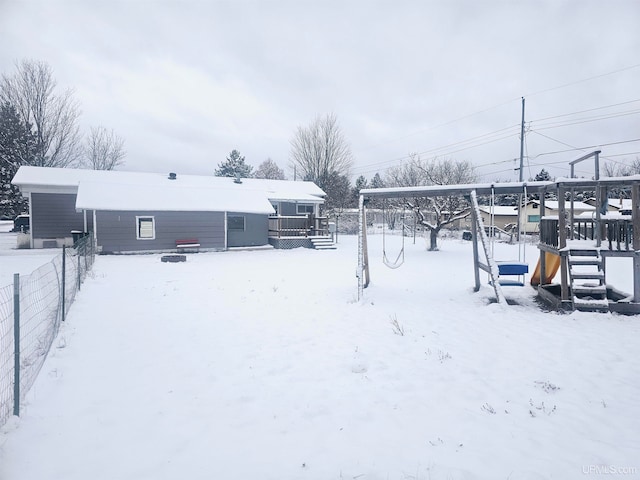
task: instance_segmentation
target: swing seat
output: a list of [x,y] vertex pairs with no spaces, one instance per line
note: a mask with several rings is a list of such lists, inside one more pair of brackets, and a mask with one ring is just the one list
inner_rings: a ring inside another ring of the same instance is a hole
[[523,275],[529,272],[527,263],[516,262],[506,261],[501,262],[496,262],[498,266],[499,271],[499,275]]
[[499,277],[506,276],[515,276],[522,277],[522,280],[517,280],[498,278],[498,283],[502,286],[525,286],[524,280],[524,276],[528,271],[528,264],[526,263],[511,261],[503,261],[501,262],[496,262],[499,270]]

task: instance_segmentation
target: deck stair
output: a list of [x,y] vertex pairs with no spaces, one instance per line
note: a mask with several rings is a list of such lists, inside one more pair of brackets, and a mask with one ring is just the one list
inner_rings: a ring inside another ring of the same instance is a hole
[[607,298],[607,290],[601,255],[597,249],[570,249],[568,257],[569,273],[571,289],[572,303],[574,309],[582,311],[609,311],[609,302]]
[[313,248],[317,250],[321,250],[336,249],[336,246],[331,236],[323,236],[321,237],[309,237],[313,245]]

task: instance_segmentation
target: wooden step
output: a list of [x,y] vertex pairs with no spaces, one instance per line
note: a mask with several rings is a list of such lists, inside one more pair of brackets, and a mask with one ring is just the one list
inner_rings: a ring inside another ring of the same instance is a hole
[[601,257],[583,256],[574,256],[570,255],[568,258],[568,262],[570,266],[583,265],[596,265],[601,266]]
[[571,279],[591,279],[603,281],[605,277],[604,272],[600,271],[596,271],[590,272],[585,271],[579,272],[572,269],[570,272]]
[[569,250],[569,255],[578,256],[600,256],[599,250],[596,248],[572,248],[570,249]]
[[330,237],[319,237],[315,238],[311,238],[311,241],[315,249],[319,250],[336,249],[336,245]]
[[577,285],[571,284],[571,291],[574,296],[579,295],[606,295],[607,292],[606,285]]
[[609,307],[609,302],[606,298],[604,299],[585,299],[573,297],[573,302],[574,308],[581,311],[608,311]]
[[319,250],[337,249],[336,245],[333,244],[329,245],[322,245],[316,244],[318,245],[314,245],[314,249]]

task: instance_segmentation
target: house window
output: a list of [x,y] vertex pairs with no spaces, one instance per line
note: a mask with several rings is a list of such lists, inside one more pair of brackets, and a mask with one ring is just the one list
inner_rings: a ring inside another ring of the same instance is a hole
[[528,215],[528,223],[539,223],[540,221],[540,215]]
[[532,206],[533,209],[538,209],[539,207],[540,206],[536,203],[533,203]]
[[136,216],[136,231],[137,239],[148,239],[150,240],[155,239],[155,222],[154,217],[146,217]]
[[227,220],[227,226],[228,230],[239,231],[245,231],[245,216],[241,215],[228,215]]
[[314,212],[314,206],[311,204],[297,204],[297,214],[300,215],[309,214],[313,214]]

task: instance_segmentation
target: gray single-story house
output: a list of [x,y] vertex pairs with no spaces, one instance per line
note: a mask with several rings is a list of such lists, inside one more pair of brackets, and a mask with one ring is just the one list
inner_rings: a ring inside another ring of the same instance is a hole
[[312,182],[169,174],[22,166],[12,181],[29,200],[29,212],[31,219],[30,248],[58,247],[73,244],[74,234],[93,232],[97,249],[104,253],[160,252],[176,250],[178,244],[186,240],[199,244],[200,250],[225,250],[229,248],[271,245],[277,248],[312,247],[311,238],[328,236],[328,223],[320,214],[320,205],[324,203],[325,193]]

